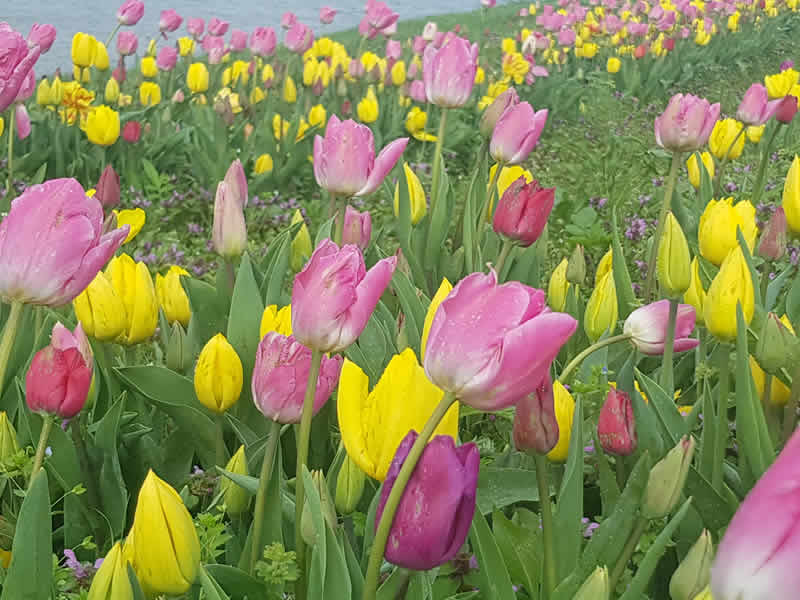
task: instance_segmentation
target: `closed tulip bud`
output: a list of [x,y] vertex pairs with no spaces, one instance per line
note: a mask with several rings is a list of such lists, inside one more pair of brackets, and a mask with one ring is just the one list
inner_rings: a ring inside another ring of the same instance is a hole
[[[246,510],[250,501],[250,494],[242,487],[223,474],[220,478],[220,491],[223,497],[226,513],[230,516],[238,516]],[[248,471],[244,445],[242,445],[225,466],[225,470],[232,473],[246,477],[249,475]]]
[[427,342],[432,324],[437,311],[443,300],[449,295],[453,288],[453,286],[447,278],[444,277],[428,308],[424,322],[423,331],[421,341],[421,360],[424,364]]
[[569,263],[565,257],[553,272],[548,283],[547,300],[548,305],[554,310],[560,312],[564,310],[566,306],[567,295],[570,285],[566,277]]
[[616,288],[612,272],[608,271],[601,279],[594,289],[587,303],[584,316],[584,331],[592,343],[596,342],[604,333],[611,335],[615,329],[618,317],[618,304]]
[[28,44],[32,46],[39,46],[41,54],[47,53],[51,48],[56,38],[57,32],[56,28],[52,25],[48,24],[44,24],[34,23],[27,37]]
[[155,284],[156,294],[160,306],[170,324],[178,322],[187,328],[191,316],[191,312],[188,297],[181,283],[180,276],[189,276],[187,270],[173,264],[164,276],[157,274]]
[[51,87],[47,79],[43,78],[37,87],[36,94],[36,103],[42,106],[46,106],[54,104],[51,100]]
[[73,36],[71,50],[71,58],[74,65],[85,68],[91,66],[94,60],[97,50],[97,40],[92,36],[86,33],[78,32]]
[[284,101],[291,104],[297,101],[297,90],[296,85],[293,78],[287,75],[284,81],[284,85],[282,95]]
[[530,153],[537,143],[547,120],[548,110],[544,109],[537,111],[527,102],[522,102],[507,109],[496,122],[492,135],[489,152],[494,160],[504,165],[517,165],[525,161]]
[[760,238],[757,253],[762,257],[769,260],[779,260],[785,254],[787,241],[787,218],[783,207],[780,206],[776,208],[762,233]]
[[537,181],[526,183],[525,178],[520,177],[506,189],[499,201],[493,217],[493,228],[496,233],[514,241],[524,247],[530,246],[538,239],[545,227],[554,203],[555,188],[542,188]]
[[90,142],[100,146],[109,146],[114,144],[120,136],[120,122],[119,113],[109,107],[104,105],[100,105],[89,112],[86,121],[85,131]]
[[710,151],[716,158],[721,160],[727,155],[727,160],[732,160],[740,157],[744,147],[745,138],[742,134],[743,126],[738,120],[728,118],[720,120],[715,124],[708,142]]
[[673,151],[694,151],[704,147],[720,114],[720,104],[716,103],[712,105],[706,100],[690,95],[676,94],[671,99],[665,111],[655,119],[655,135],[657,144],[665,149]]
[[441,107],[452,108],[463,106],[468,100],[472,92],[477,68],[478,46],[463,38],[454,35],[444,45],[439,48],[434,44],[428,44],[423,54],[423,78],[428,101]]
[[795,336],[791,326],[787,327],[781,319],[774,313],[770,312],[765,320],[757,341],[754,355],[760,367],[769,374],[776,375],[784,368],[788,369],[800,359],[800,353],[798,347],[798,340]]
[[64,92],[64,87],[62,82],[59,76],[56,76],[53,81],[51,85],[51,101],[55,106],[61,103],[63,98]]
[[711,575],[710,571],[714,552],[712,539],[708,530],[703,530],[699,538],[691,548],[670,579],[669,592],[672,600],[692,600],[706,588],[710,582]]
[[751,143],[755,144],[759,143],[763,135],[766,125],[759,126],[748,126],[746,130],[746,134],[747,138]]
[[565,275],[568,284],[581,285],[583,284],[586,274],[586,264],[583,246],[579,244],[577,244],[567,264]]
[[248,190],[246,177],[241,163],[237,158],[229,168],[223,181],[218,184],[214,208],[214,218],[212,232],[212,242],[216,251],[224,257],[230,259],[241,255],[247,244],[247,236],[244,212],[248,199]]
[[609,57],[607,61],[606,67],[607,73],[613,74],[618,73],[622,65],[622,64],[619,58],[615,57]]
[[199,355],[194,375],[194,388],[199,401],[210,410],[221,415],[239,400],[243,382],[243,369],[241,361],[233,347],[222,334],[218,333],[207,342]]
[[196,62],[191,64],[187,71],[186,79],[187,85],[192,93],[203,93],[207,91],[209,86],[209,73],[205,63],[200,62]]
[[371,237],[372,225],[371,216],[369,211],[360,212],[349,205],[347,205],[345,212],[342,244],[354,244],[363,251],[368,247]]
[[141,342],[151,337],[155,331],[158,321],[158,303],[152,278],[146,265],[142,262],[135,262],[128,254],[122,254],[110,261],[106,274],[111,281],[117,296],[121,298],[124,304],[126,321],[125,328],[121,338],[116,341],[129,345]]
[[104,94],[104,101],[112,103],[116,102],[119,98],[120,94],[120,88],[119,84],[116,79],[111,77],[106,84]]
[[658,280],[665,295],[671,298],[677,298],[683,295],[689,287],[691,280],[691,258],[687,241],[679,223],[672,213],[668,211],[658,248],[657,269],[656,273]]
[[745,323],[749,324],[753,317],[755,308],[754,299],[754,288],[750,271],[741,250],[737,245],[724,260],[720,269],[709,287],[704,304],[704,318],[706,326],[712,334],[721,341],[731,342],[737,338],[737,321],[736,310],[737,304],[741,304]]
[[559,428],[555,413],[553,383],[548,373],[534,392],[521,399],[516,405],[513,426],[513,436],[514,444],[517,450],[545,454],[551,451],[556,445],[559,439]]
[[798,99],[797,95],[788,95],[781,99],[774,113],[777,121],[784,124],[790,124],[798,110]]
[[631,398],[626,392],[610,387],[598,417],[597,434],[602,448],[607,453],[619,456],[628,456],[636,450],[638,441]]
[[759,83],[754,83],[747,90],[737,110],[736,118],[746,125],[757,126],[765,124],[772,116],[780,100],[769,101],[766,87]]
[[167,368],[179,373],[183,373],[190,367],[192,358],[189,346],[189,342],[182,326],[177,321],[173,323],[167,346],[166,357],[166,362]]
[[379,104],[375,95],[369,93],[359,101],[356,107],[357,116],[362,123],[373,123],[378,119],[379,113]]
[[[337,526],[337,520],[335,508],[330,496],[324,475],[321,470],[313,470],[311,473],[312,480],[319,496],[322,515],[330,528],[333,529]],[[315,528],[308,499],[306,499],[302,512],[301,523],[301,534],[305,543],[309,546],[313,546],[317,543],[319,533]]]
[[479,129],[482,136],[486,139],[491,139],[496,124],[505,111],[510,108],[516,106],[519,102],[519,98],[515,88],[510,87],[495,98],[491,104],[486,108],[481,118]]
[[149,78],[153,78],[157,76],[158,72],[158,67],[155,58],[151,56],[146,56],[141,59],[140,64],[140,70],[143,76]]
[[[110,61],[107,49],[104,43],[98,40],[96,43],[96,51],[94,56],[93,65],[98,71],[106,71],[110,66]],[[84,75],[88,75],[88,71],[84,71]],[[84,82],[88,82],[88,80]]]
[[126,0],[120,7],[117,12],[117,18],[120,25],[128,26],[132,26],[138,23],[141,19],[144,13],[144,3],[139,0]]
[[553,385],[554,408],[556,420],[558,425],[558,440],[555,446],[546,455],[548,461],[562,463],[567,460],[571,435],[575,404],[575,400],[567,389],[557,380]]
[[301,271],[306,262],[313,252],[313,246],[309,231],[302,214],[298,208],[294,214],[291,223],[293,225],[299,223],[303,223],[291,243],[290,265],[293,272],[297,273]]
[[87,600],[134,600],[135,596],[129,579],[127,567],[128,563],[124,556],[121,542],[116,542],[104,558],[100,567],[93,577]]
[[608,600],[610,595],[608,572],[606,568],[598,566],[582,585],[572,600]]
[[758,232],[755,216],[755,207],[748,201],[741,201],[733,206],[733,198],[729,197],[725,199],[713,200],[709,202],[700,218],[698,233],[700,253],[706,259],[718,266],[722,263],[731,250],[738,247],[737,228],[741,229],[744,239],[752,253]]
[[699,274],[699,262],[696,256],[692,261],[691,266],[691,276],[690,285],[683,297],[683,301],[687,304],[691,305],[695,310],[697,315],[700,319],[704,319],[704,304],[706,296],[706,292]]
[[687,168],[689,180],[691,184],[695,189],[699,189],[702,181],[700,166],[702,164],[708,175],[709,179],[713,179],[715,172],[715,164],[712,156],[709,152],[705,151],[700,154],[701,160],[699,163],[695,152],[687,160]]
[[102,341],[114,341],[123,336],[126,329],[126,308],[122,299],[114,288],[110,277],[101,271],[74,301],[73,306],[76,316],[80,321],[85,332],[90,336]]
[[795,234],[800,235],[800,157],[795,155],[786,177],[782,199],[782,205],[785,213],[788,226]]
[[690,436],[684,436],[673,449],[668,452],[666,456],[653,466],[650,472],[641,509],[644,517],[650,519],[659,519],[670,513],[676,506],[683,490],[686,479],[693,457],[695,446],[694,438]]
[[138,38],[134,32],[130,31],[121,31],[117,36],[117,52],[123,56],[127,56],[135,54],[138,48]]
[[[415,225],[424,218],[427,212],[427,198],[423,187],[418,177],[410,167],[408,163],[404,163],[404,170],[409,192],[409,198],[411,213],[411,222]],[[398,182],[395,187],[394,206],[395,217],[399,217],[399,205],[400,183]]]
[[139,90],[140,94],[140,103],[144,106],[157,106],[161,101],[161,90],[159,84],[152,82],[143,82],[140,86]]
[[608,273],[613,273],[613,249],[609,247],[609,250],[603,255],[596,268],[594,282],[596,288]]
[[278,310],[277,305],[268,305],[264,310],[260,325],[260,338],[262,338],[268,333],[273,331],[287,337],[292,335],[291,318],[291,306],[287,305]]
[[342,515],[348,515],[355,511],[363,494],[365,486],[366,478],[365,474],[351,458],[346,454],[338,474],[336,483],[335,498],[335,507]]
[[17,434],[6,412],[2,411],[0,414],[0,462],[1,462],[16,454],[20,449],[17,438]]
[[178,51],[175,47],[165,46],[159,50],[156,59],[157,68],[163,71],[171,71],[176,66],[178,57]]

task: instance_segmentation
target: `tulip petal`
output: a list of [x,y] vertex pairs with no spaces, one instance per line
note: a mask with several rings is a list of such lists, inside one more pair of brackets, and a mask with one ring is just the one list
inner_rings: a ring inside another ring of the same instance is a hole
[[397,258],[393,256],[378,261],[366,274],[355,289],[355,299],[347,311],[347,318],[342,324],[339,336],[339,340],[335,350],[342,350],[354,342],[363,330],[385,289],[392,277],[397,263]]
[[364,196],[373,193],[383,181],[395,165],[403,153],[410,138],[398,138],[383,148],[375,160],[364,187],[355,194],[355,196]]

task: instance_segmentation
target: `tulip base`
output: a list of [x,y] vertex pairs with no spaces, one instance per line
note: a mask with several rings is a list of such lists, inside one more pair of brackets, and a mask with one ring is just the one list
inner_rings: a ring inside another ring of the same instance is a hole
[[261,548],[260,544],[263,527],[267,490],[272,474],[272,469],[281,433],[281,424],[272,420],[260,473],[252,530],[252,542],[250,560],[248,571],[250,575],[254,575],[256,562],[261,558]]
[[556,571],[554,545],[554,526],[548,477],[548,465],[546,457],[538,453],[534,453],[536,475],[541,511],[541,518],[543,535],[544,555],[544,598],[550,598],[556,586]]
[[32,482],[37,472],[41,469],[49,437],[54,421],[54,415],[43,415],[44,420],[39,439],[34,459],[29,486]]

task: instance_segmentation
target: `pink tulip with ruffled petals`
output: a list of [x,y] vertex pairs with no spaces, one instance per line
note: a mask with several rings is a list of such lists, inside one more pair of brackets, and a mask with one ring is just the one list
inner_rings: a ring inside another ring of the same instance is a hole
[[138,37],[133,31],[120,31],[116,39],[117,52],[122,56],[127,56],[135,54],[138,48]]
[[229,26],[229,22],[221,20],[213,16],[208,23],[208,34],[216,36],[223,36],[227,33]]
[[[626,320],[623,327],[624,334],[631,336],[631,340],[638,350],[647,355],[663,355],[666,339],[669,314],[669,300],[664,299],[639,308],[633,311]],[[674,352],[682,352],[695,348],[700,341],[689,337],[695,326],[695,310],[691,305],[680,304],[678,308],[674,344]]]
[[16,104],[14,113],[16,132],[18,139],[23,140],[29,136],[31,132],[31,123],[29,115],[24,104]]
[[577,321],[567,314],[547,310],[544,292],[514,281],[498,286],[496,272],[474,273],[461,280],[439,306],[432,323],[426,347],[424,366],[428,378],[439,387],[456,395],[459,400],[478,410],[498,410],[512,405],[535,390],[546,375],[553,360],[577,327]]
[[665,111],[655,119],[654,126],[656,141],[659,146],[672,151],[694,151],[703,147],[707,142],[720,113],[720,104],[716,103],[712,105],[707,100],[688,94],[676,94],[671,99]]
[[249,48],[254,55],[265,58],[270,56],[274,53],[277,42],[277,36],[274,29],[266,27],[256,27],[252,33],[249,40]]
[[179,54],[177,49],[173,46],[164,46],[159,49],[156,59],[156,63],[158,68],[163,71],[171,71],[176,66]]
[[[308,381],[312,358],[311,350],[297,341],[293,336],[286,337],[275,332],[270,332],[259,342],[252,379],[252,397],[257,408],[265,417],[283,424],[295,424],[300,422],[306,387]],[[313,415],[317,414],[327,401],[338,382],[343,360],[342,355],[335,355],[331,358],[323,357],[317,382],[313,406]]]
[[312,29],[306,25],[298,21],[286,32],[285,45],[290,51],[299,54],[303,54],[314,44],[314,35]]
[[394,256],[380,260],[367,272],[361,251],[355,245],[347,245],[340,248],[329,239],[325,239],[317,247],[301,272],[295,277],[292,294],[292,323],[293,335],[303,344],[315,350],[326,352],[335,352],[343,350],[352,344],[362,332],[393,274],[397,260]]
[[6,23],[0,21],[0,114],[9,107],[15,100],[19,91],[40,55],[41,49],[37,44],[31,47],[21,34],[15,31]]
[[780,99],[769,101],[767,89],[764,85],[757,83],[753,83],[745,93],[736,113],[736,118],[746,125],[753,126],[759,126],[764,124],[773,116],[781,101]]
[[118,21],[121,25],[128,26],[136,25],[141,19],[144,13],[144,3],[138,0],[127,0],[119,7],[117,14]]
[[425,49],[423,57],[423,77],[428,101],[442,107],[452,108],[463,106],[468,101],[473,89],[477,66],[478,46],[463,38],[454,35],[440,50],[429,44]]
[[345,196],[365,196],[375,191],[400,158],[408,142],[408,138],[400,138],[385,146],[375,159],[375,154],[373,133],[369,127],[351,120],[340,121],[336,115],[332,115],[327,124],[324,138],[318,135],[314,139],[313,163],[315,178],[321,187],[336,195]]
[[42,54],[43,54],[49,51],[56,38],[57,32],[56,28],[50,24],[41,24],[35,23],[30,30],[27,40],[30,46],[38,45]]
[[547,120],[548,110],[544,108],[536,112],[528,102],[521,102],[506,109],[497,121],[493,130],[490,146],[490,153],[494,160],[505,165],[518,165],[525,161],[530,153],[537,143]]
[[322,24],[330,24],[334,21],[337,11],[329,6],[324,6],[320,8],[319,19]]
[[183,18],[173,9],[161,10],[159,22],[159,29],[162,33],[169,32],[173,32],[177,30],[183,22]]
[[371,217],[369,211],[360,212],[349,205],[347,205],[345,212],[345,217],[342,244],[352,244],[358,246],[363,252],[368,246],[370,241],[372,228]]
[[196,17],[187,19],[187,30],[195,39],[199,39],[203,35],[205,28],[205,21],[201,18]]
[[230,43],[230,49],[236,52],[240,52],[246,49],[248,44],[248,36],[247,32],[237,29],[231,30]]
[[39,305],[58,306],[71,302],[94,278],[125,240],[129,229],[128,224],[103,235],[103,208],[98,200],[87,197],[83,188],[75,179],[56,179],[27,188],[23,194],[13,201],[9,213],[0,224],[0,297],[5,301],[15,301]]

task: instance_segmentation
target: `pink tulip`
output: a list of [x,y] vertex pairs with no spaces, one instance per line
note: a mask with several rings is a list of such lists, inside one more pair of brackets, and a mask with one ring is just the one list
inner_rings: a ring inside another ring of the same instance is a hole
[[247,234],[244,213],[244,209],[248,201],[248,189],[246,177],[241,161],[237,158],[229,168],[223,181],[219,183],[217,188],[214,207],[214,216],[212,228],[212,243],[216,251],[222,256],[228,258],[240,256],[246,247],[247,243]]
[[415,55],[422,56],[426,48],[430,42],[421,36],[415,36],[412,42],[412,49]]
[[95,188],[96,192],[94,197],[98,200],[105,209],[115,208],[119,204],[120,198],[120,178],[110,164],[105,167]]
[[221,20],[213,16],[208,23],[208,34],[216,36],[223,36],[227,33],[229,26],[229,22]]
[[798,99],[796,96],[789,94],[780,100],[774,114],[776,119],[783,124],[787,124],[791,122],[798,110]]
[[391,40],[387,40],[385,53],[387,59],[392,59],[396,61],[402,58],[403,49],[402,44],[398,41],[389,39]]
[[194,38],[199,39],[204,32],[205,28],[205,21],[201,18],[194,17],[187,20],[187,30]]
[[24,141],[31,133],[31,123],[29,115],[24,104],[16,104],[14,114],[17,138]]
[[174,32],[179,28],[183,21],[182,17],[173,9],[161,10],[159,22],[159,28],[162,33],[167,32]]
[[729,525],[719,545],[711,571],[711,589],[714,600],[770,600],[790,597],[795,593],[788,590],[800,590],[800,570],[797,566],[797,558],[800,553],[800,463],[800,430],[795,432],[775,461],[762,476],[740,505]]
[[429,379],[443,390],[455,394],[459,400],[479,410],[498,410],[516,403],[538,387],[560,349],[577,327],[577,321],[568,314],[551,312],[546,307],[544,292],[514,281],[498,286],[496,272],[474,273],[461,280],[439,306],[432,323],[426,347],[424,368]]
[[71,348],[77,348],[89,369],[92,370],[94,363],[92,350],[88,339],[80,323],[71,331],[58,321],[53,327],[51,334],[51,345],[57,350],[65,351]]
[[29,45],[32,46],[38,45],[42,54],[48,52],[55,40],[57,32],[56,28],[52,25],[48,24],[41,24],[35,23],[30,30],[27,40]]
[[329,6],[324,6],[320,8],[319,19],[322,24],[330,24],[334,21],[337,11]]
[[[636,309],[629,315],[624,324],[623,329],[624,334],[631,336],[631,340],[638,350],[647,355],[663,355],[667,332],[670,300],[664,299]],[[700,340],[688,337],[693,331],[695,324],[695,310],[691,305],[680,304],[678,308],[674,344],[674,352],[681,352],[695,348]]]
[[423,104],[427,102],[427,96],[425,92],[425,86],[423,80],[416,80],[410,83],[409,90],[409,96],[416,102]]
[[116,44],[118,53],[123,56],[127,56],[135,54],[138,48],[138,37],[133,31],[120,31],[117,37]]
[[36,78],[34,69],[31,69],[28,73],[18,91],[15,100],[16,103],[22,103],[29,99],[34,93],[36,86]]
[[481,0],[481,5],[486,8],[492,8],[496,6],[496,0]]
[[179,54],[177,49],[173,46],[165,46],[159,49],[156,60],[157,67],[161,70],[166,71],[171,71],[176,66]]
[[362,252],[366,249],[370,242],[372,227],[370,211],[359,212],[348,204],[345,211],[345,217],[342,244],[352,244],[358,246]]
[[123,57],[120,57],[117,67],[112,71],[112,76],[119,84],[123,83],[126,79],[126,70]]
[[574,30],[570,29],[563,29],[559,31],[557,38],[558,44],[564,46],[571,46],[575,43],[576,39],[576,34]]
[[508,108],[497,121],[493,130],[490,146],[490,154],[496,161],[505,165],[518,165],[525,161],[532,150],[536,145],[547,120],[548,110],[544,108],[536,112],[528,102],[522,102]]
[[633,453],[636,449],[638,441],[631,398],[627,393],[611,387],[608,392],[598,418],[597,432],[600,443],[605,452],[618,456],[627,456]]
[[119,7],[117,14],[118,21],[121,25],[128,26],[136,25],[141,19],[144,13],[144,3],[138,0],[127,0]]
[[[284,424],[300,422],[306,386],[309,376],[312,354],[311,350],[301,344],[292,336],[287,337],[270,331],[261,341],[258,347],[252,379],[252,395],[255,405],[264,416],[274,421]],[[343,360],[342,355],[335,355],[331,358],[323,357],[317,384],[313,407],[313,415],[317,414],[327,401],[338,382]]]
[[321,187],[336,195],[343,196],[362,196],[370,194],[375,191],[400,158],[408,142],[408,138],[400,138],[385,146],[375,159],[373,134],[370,128],[349,119],[341,122],[335,114],[327,122],[324,138],[316,134],[314,141],[313,163],[315,178]]
[[128,234],[128,225],[101,236],[104,213],[98,200],[88,197],[75,179],[56,179],[30,187],[12,203],[10,212],[0,224],[0,299],[50,306],[59,306],[70,302],[87,286],[120,246]]
[[780,100],[768,101],[768,94],[765,86],[758,83],[754,83],[747,90],[736,112],[736,118],[743,122],[745,125],[758,126],[762,125],[770,119],[780,103]]
[[455,36],[439,50],[429,44],[426,48],[423,57],[423,77],[428,101],[439,106],[451,108],[463,106],[468,101],[472,91],[477,67],[478,48],[477,44],[471,44],[468,40]]
[[665,111],[655,119],[654,125],[656,141],[659,146],[672,151],[694,151],[700,149],[706,144],[720,113],[720,104],[716,103],[712,105],[708,101],[689,94],[676,94],[671,99]]
[[778,260],[785,254],[787,243],[787,220],[783,206],[778,206],[773,213],[761,234],[758,247],[758,255],[769,260]]
[[360,60],[356,59],[352,59],[348,66],[348,72],[350,76],[357,79],[363,77],[365,74],[365,68],[363,64]]
[[41,50],[39,46],[35,45],[31,48],[21,34],[15,31],[6,23],[0,21],[0,114],[14,102],[20,89],[39,57]]
[[27,372],[25,393],[27,406],[33,412],[56,416],[62,419],[69,419],[78,414],[84,405],[91,385],[92,371],[77,348],[73,347],[62,350],[57,349],[51,344],[36,353]]
[[172,102],[175,103],[180,103],[184,102],[185,98],[185,95],[182,89],[177,89],[172,98]]
[[526,184],[525,177],[520,177],[506,189],[499,201],[493,217],[493,227],[495,232],[517,242],[524,247],[528,247],[538,240],[546,224],[554,204],[555,188],[542,188],[536,180]]
[[347,245],[340,248],[329,239],[325,239],[317,247],[301,272],[295,277],[292,295],[292,326],[294,336],[304,345],[321,352],[334,352],[343,350],[352,344],[362,332],[393,274],[397,259],[393,256],[379,261],[367,272],[362,254],[356,246]]
[[276,33],[274,29],[266,27],[256,27],[250,36],[249,45],[250,49],[253,54],[265,58],[271,56],[274,52],[277,42]]
[[248,42],[248,35],[245,31],[238,29],[234,29],[231,31],[230,42],[230,47],[232,51],[239,52],[243,51],[247,48]]
[[287,12],[282,15],[281,22],[281,27],[286,30],[290,29],[298,22],[298,18],[293,12]]
[[[411,80],[416,78],[419,74],[419,68],[417,62],[413,62],[408,65],[407,70],[407,79]],[[424,82],[423,84],[423,98],[424,96]],[[388,74],[391,75],[391,73]]]
[[141,123],[135,120],[128,121],[123,127],[121,134],[124,140],[129,143],[132,144],[138,143],[141,137],[142,129]]
[[313,45],[314,39],[314,34],[310,27],[298,21],[286,32],[285,45],[290,51],[298,54],[302,54],[308,50]]
[[553,384],[549,374],[546,374],[534,392],[524,397],[516,404],[512,431],[515,448],[520,451],[529,451],[541,454],[546,454],[554,448],[559,438],[559,427],[555,413]]
[[383,2],[375,0],[367,0],[365,8],[365,15],[359,25],[358,29],[360,34],[368,39],[372,39],[379,34],[390,35],[396,31],[396,25],[399,15],[393,11]]

